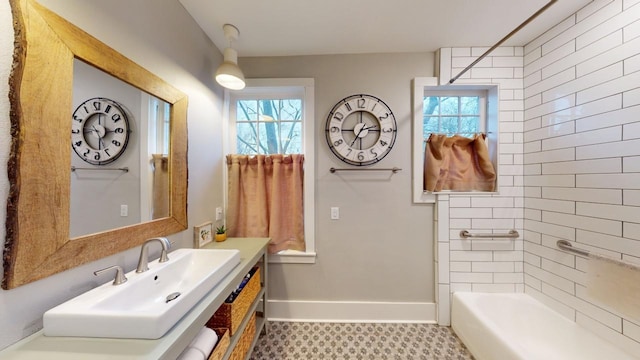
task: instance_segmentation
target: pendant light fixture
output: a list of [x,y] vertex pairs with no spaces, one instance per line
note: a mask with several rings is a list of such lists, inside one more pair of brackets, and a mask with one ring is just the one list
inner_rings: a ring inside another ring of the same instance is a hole
[[239,30],[234,25],[226,24],[223,27],[225,37],[229,43],[229,46],[225,48],[223,53],[224,57],[224,61],[218,68],[215,74],[216,81],[223,87],[233,90],[242,90],[245,86],[245,80],[244,75],[237,63],[237,51],[232,48],[232,41],[237,40],[239,35]]

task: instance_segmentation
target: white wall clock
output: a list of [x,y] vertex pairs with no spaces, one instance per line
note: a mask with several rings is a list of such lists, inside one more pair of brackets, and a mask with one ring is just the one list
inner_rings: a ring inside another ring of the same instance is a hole
[[379,162],[388,154],[394,145],[397,133],[397,126],[394,114],[388,106],[380,99],[372,95],[356,94],[347,97],[339,101],[333,108],[329,114],[326,123],[326,139],[331,150],[339,159],[348,164],[359,166],[369,165]]
[[128,143],[130,131],[128,118],[122,107],[115,101],[104,98],[93,98],[85,101],[77,107],[72,116],[72,127],[71,134],[72,146],[76,154],[83,160],[94,165],[103,165],[113,162],[124,153]]

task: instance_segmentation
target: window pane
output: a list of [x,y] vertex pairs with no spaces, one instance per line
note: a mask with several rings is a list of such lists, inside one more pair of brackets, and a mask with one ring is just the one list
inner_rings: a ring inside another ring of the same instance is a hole
[[263,122],[259,123],[259,154],[279,154],[279,131],[277,122],[270,121],[268,122]]
[[258,154],[257,137],[256,123],[237,123],[236,129],[237,133],[237,148],[236,150],[238,154]]
[[457,133],[459,131],[458,126],[458,117],[442,117],[441,119],[440,128],[440,132],[448,135],[452,135]]
[[479,114],[479,98],[477,97],[460,97],[461,107],[461,114],[467,114],[474,115]]
[[280,130],[281,153],[286,154],[295,154],[302,153],[302,139],[301,122],[282,122]]
[[466,133],[471,134],[478,133],[479,131],[479,127],[478,125],[479,121],[479,117],[472,117],[468,116],[466,117],[461,117],[461,120],[460,133]]
[[259,120],[265,120],[269,121],[277,118],[277,112],[276,114],[277,107],[276,100],[259,100]]
[[425,116],[423,119],[423,137],[426,138],[432,133],[438,133],[439,131],[439,125],[438,123],[439,117],[435,116]]
[[237,100],[236,117],[237,121],[253,121],[257,120],[257,102],[254,100]]
[[282,100],[278,100],[278,115],[277,119],[282,120],[300,120],[302,112],[302,99],[286,99]]
[[431,97],[425,97],[423,103],[423,115],[435,115],[439,114],[439,98],[434,96],[429,96]]
[[459,98],[457,97],[443,97],[442,96],[440,105],[441,107],[441,114],[446,115],[454,115],[459,114]]

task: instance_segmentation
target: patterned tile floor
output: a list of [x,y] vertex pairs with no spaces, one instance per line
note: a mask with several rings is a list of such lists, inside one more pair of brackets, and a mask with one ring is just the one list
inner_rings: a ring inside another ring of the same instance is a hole
[[450,328],[431,324],[378,324],[356,323],[319,323],[297,322],[269,322],[267,335],[261,335],[253,351],[251,360],[345,359],[366,360],[439,360],[451,359],[462,360],[473,360],[472,356]]

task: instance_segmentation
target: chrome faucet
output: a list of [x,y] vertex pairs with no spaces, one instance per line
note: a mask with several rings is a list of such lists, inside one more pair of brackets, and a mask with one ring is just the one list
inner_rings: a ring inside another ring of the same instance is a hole
[[135,273],[141,273],[149,270],[148,265],[148,248],[151,243],[156,241],[160,243],[162,247],[162,249],[159,261],[160,263],[165,262],[169,260],[167,253],[171,246],[171,244],[167,238],[161,237],[147,239],[142,245],[138,265]]

